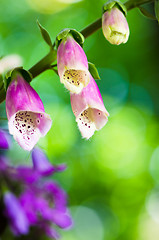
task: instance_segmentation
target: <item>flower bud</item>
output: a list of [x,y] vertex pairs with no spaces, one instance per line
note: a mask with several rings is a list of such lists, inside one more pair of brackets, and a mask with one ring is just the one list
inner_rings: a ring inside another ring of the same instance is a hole
[[126,18],[121,10],[115,5],[113,8],[107,10],[103,13],[102,20],[102,27],[103,33],[106,39],[112,44],[118,45],[122,43],[126,43],[129,37],[129,27]]
[[57,61],[58,73],[60,77],[60,80],[70,92],[75,93],[77,94],[81,92],[83,88],[87,86],[90,80],[88,68],[88,63],[87,58],[81,46],[75,41],[73,37],[69,34],[67,37],[62,40],[58,48],[57,55]]

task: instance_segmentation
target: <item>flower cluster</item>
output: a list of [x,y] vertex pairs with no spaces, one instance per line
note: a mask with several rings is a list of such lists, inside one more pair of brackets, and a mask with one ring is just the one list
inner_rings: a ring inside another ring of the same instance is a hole
[[[57,36],[55,41],[56,51],[54,48],[53,51],[57,52],[57,68],[61,83],[70,91],[72,109],[75,116],[77,124],[82,136],[87,139],[88,139],[94,134],[95,130],[99,130],[107,123],[109,114],[104,106],[100,92],[91,72],[86,55],[82,47],[83,47],[84,38],[82,34],[73,29],[63,29]],[[9,131],[13,136],[14,138],[23,149],[28,151],[32,150],[35,145],[42,136],[45,136],[51,127],[52,121],[49,115],[45,113],[43,104],[39,96],[26,80],[24,75],[17,69],[12,72],[10,82],[6,94],[6,111],[8,119]],[[103,33],[106,38],[110,43],[119,45],[119,44],[127,42],[129,35],[129,29],[126,17],[127,12],[125,7],[119,0],[109,0],[103,7],[102,25]],[[48,33],[44,30],[40,24],[39,25],[44,39],[52,48],[52,44]]]
[[70,92],[71,102],[72,109],[76,119],[79,129],[81,133],[84,138],[88,139],[94,134],[95,130],[99,130],[106,124],[109,115],[107,111],[104,106],[102,98],[100,92],[96,83],[88,69],[88,63],[87,58],[81,46],[75,41],[74,37],[68,34],[61,42],[58,48],[57,55],[57,63],[58,71],[60,78],[60,80]]
[[[61,189],[57,183],[45,177],[52,176],[53,173],[65,170],[65,165],[53,166],[51,165],[43,152],[39,149],[35,148],[32,153],[33,167],[25,166],[21,166],[15,167],[11,166],[8,160],[4,155],[0,154],[0,175],[1,183],[3,180],[3,187],[5,183],[5,190],[3,194],[3,199],[4,205],[3,216],[6,218],[12,232],[16,236],[28,234],[31,226],[33,227],[38,234],[45,234],[54,239],[58,239],[59,235],[53,226],[57,226],[63,229],[70,227],[72,225],[72,221],[67,208],[67,196],[63,189]],[[0,133],[0,140],[2,136],[4,144],[0,146],[7,148],[7,140],[6,136],[2,130]]]
[[[57,52],[57,64],[60,80],[70,92],[71,96],[71,105],[80,131],[84,138],[89,139],[94,134],[95,130],[100,130],[106,123],[109,115],[104,106],[100,92],[96,83],[89,71],[87,58],[82,48],[75,40],[71,34],[69,34],[60,42]],[[31,151],[41,136],[45,136],[51,127],[52,121],[49,115],[45,113],[43,104],[39,96],[18,70],[13,70],[11,77],[11,81],[8,87],[6,95],[6,111],[8,119],[9,132],[23,149]]]

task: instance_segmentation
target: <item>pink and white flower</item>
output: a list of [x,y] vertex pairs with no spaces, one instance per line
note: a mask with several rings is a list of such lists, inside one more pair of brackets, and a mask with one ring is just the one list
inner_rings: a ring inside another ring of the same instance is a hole
[[60,44],[58,48],[57,55],[57,61],[58,73],[60,77],[60,80],[70,92],[75,93],[77,94],[81,92],[83,88],[87,86],[90,80],[88,68],[88,63],[87,58],[82,48],[74,39],[71,35],[68,35],[66,39],[65,37]]
[[118,45],[122,43],[126,43],[128,41],[129,35],[129,27],[126,18],[121,10],[119,10],[115,5],[112,9],[108,10],[103,14],[102,19],[102,27],[103,33],[105,37],[111,44],[115,44]]
[[23,149],[30,151],[42,136],[45,136],[51,127],[52,123],[51,119],[49,115],[45,113],[44,107],[42,102],[39,96],[33,88],[25,80],[20,73],[16,72],[12,75],[12,80],[7,90],[6,97],[6,111],[8,119],[9,130],[10,134],[12,134],[14,138]]
[[75,115],[78,126],[81,133],[84,138],[88,139],[94,134],[95,130],[100,130],[107,123],[109,114],[105,108],[100,92],[96,83],[92,76],[90,74],[90,82],[87,87],[84,88],[80,94],[71,94],[71,104],[74,115]]

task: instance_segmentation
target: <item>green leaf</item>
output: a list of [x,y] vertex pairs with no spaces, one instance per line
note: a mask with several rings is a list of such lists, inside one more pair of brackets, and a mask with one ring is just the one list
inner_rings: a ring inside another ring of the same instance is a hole
[[117,0],[110,0],[106,2],[103,6],[103,13],[107,11],[112,9],[115,5],[122,11],[125,16],[127,15],[127,10],[125,6],[121,1]]
[[152,20],[156,20],[156,17],[150,13],[144,8],[143,7],[139,7],[139,9],[142,14],[143,15],[148,18]]
[[0,77],[0,103],[1,103],[5,100],[6,94],[6,92],[3,79],[1,74]]
[[155,0],[155,12],[156,18],[158,21],[159,23],[159,0]]
[[89,71],[94,79],[96,79],[100,80],[100,77],[97,69],[93,63],[88,62],[89,67]]
[[63,39],[67,38],[68,34],[71,34],[76,41],[81,45],[82,48],[83,46],[84,40],[85,40],[83,35],[81,33],[74,29],[66,28],[67,29],[63,29],[56,37],[55,44],[57,49],[60,43]]
[[85,39],[83,35],[81,33],[74,29],[70,29],[70,32],[76,41],[83,47],[83,46]]
[[37,19],[37,23],[39,27],[41,34],[44,40],[50,47],[51,48],[53,48],[53,44],[52,43],[51,38],[47,30],[40,24],[38,20]]

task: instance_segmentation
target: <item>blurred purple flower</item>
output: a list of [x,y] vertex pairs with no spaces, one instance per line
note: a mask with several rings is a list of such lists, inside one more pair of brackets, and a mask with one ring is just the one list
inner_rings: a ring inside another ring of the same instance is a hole
[[41,175],[45,176],[46,175],[50,175],[55,172],[60,171],[62,171],[66,169],[66,165],[64,164],[62,164],[57,166],[53,166],[49,161],[45,154],[42,150],[38,148],[34,148],[32,152],[32,158],[34,170],[38,171]]
[[[46,223],[48,223],[48,227],[49,227],[53,224],[58,226],[61,228],[67,228],[71,226],[72,225],[72,221],[67,209],[66,202],[67,204],[67,197],[64,191],[56,184],[52,182],[45,182],[45,183],[38,186],[37,185],[25,190],[20,196],[19,199],[23,208],[25,212],[30,225],[35,226],[35,225],[44,230],[46,229]],[[52,188],[57,190],[55,191],[57,192],[52,191]]]
[[34,148],[32,152],[32,158],[34,170],[38,171],[39,172],[43,175],[49,175],[55,171],[55,167],[52,165],[51,164],[48,160],[46,156],[42,150],[38,148]]
[[26,234],[29,232],[29,223],[27,217],[23,208],[19,201],[13,193],[9,192],[8,192],[4,195],[5,213],[6,217],[9,219],[10,225],[12,231],[15,235]]
[[52,122],[50,117],[47,113],[46,115],[43,104],[39,96],[36,92],[22,76],[19,72],[14,72],[12,76],[12,80],[7,90],[6,97],[6,110],[8,119],[9,131],[13,136],[20,146],[25,150],[30,151],[38,141],[41,136],[45,136],[49,130],[51,126]]
[[0,130],[0,149],[8,149],[10,146],[10,141],[9,134],[5,131],[1,129]]
[[8,161],[8,160],[5,156],[1,155],[0,156],[0,174],[1,174],[6,171],[8,170],[8,163],[7,165]]
[[34,164],[34,168],[22,166],[18,167],[9,166],[5,158],[0,157],[0,166],[3,166],[0,169],[1,176],[7,181],[7,185],[18,191],[16,195],[20,196],[18,198],[11,192],[5,194],[4,200],[5,206],[5,216],[8,218],[10,227],[12,231],[15,235],[26,234],[29,232],[29,227],[33,226],[41,230],[50,237],[55,239],[59,238],[59,235],[53,227],[54,224],[61,228],[67,228],[72,225],[72,221],[67,208],[67,196],[63,189],[60,188],[57,183],[50,180],[46,180],[45,176],[51,175],[56,171],[64,169],[63,165],[55,167],[50,164],[48,160],[44,154],[40,149],[36,149],[33,153],[34,158],[33,162]]

